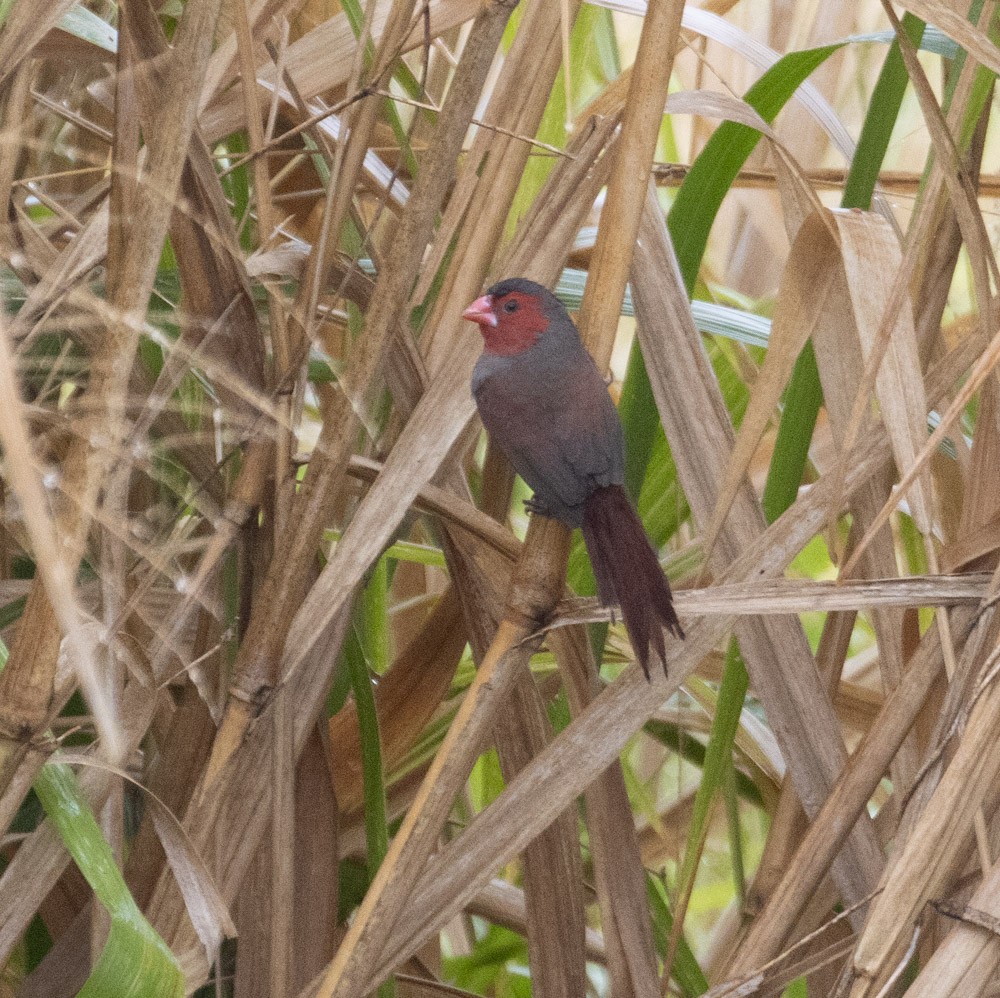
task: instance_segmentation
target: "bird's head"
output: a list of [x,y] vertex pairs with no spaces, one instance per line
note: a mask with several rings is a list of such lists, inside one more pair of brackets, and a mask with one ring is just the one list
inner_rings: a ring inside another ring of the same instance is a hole
[[484,339],[486,352],[497,356],[516,356],[532,348],[549,327],[553,318],[566,314],[561,304],[549,290],[534,282],[523,278],[513,278],[499,282],[488,289],[487,293],[473,301],[464,312],[463,317],[478,324]]

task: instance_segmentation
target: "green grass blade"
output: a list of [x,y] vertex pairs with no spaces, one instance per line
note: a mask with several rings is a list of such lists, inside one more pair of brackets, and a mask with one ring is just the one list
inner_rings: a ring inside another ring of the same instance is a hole
[[[785,402],[763,498],[765,516],[771,523],[794,502],[805,467],[809,445],[822,401],[822,391],[812,343],[806,345],[796,364],[785,395]],[[900,109],[908,78],[897,42],[892,42],[880,73],[846,182],[842,207],[869,209],[874,189]],[[916,45],[923,34],[923,23],[911,15],[905,15],[902,26]]]
[[[668,216],[668,225],[688,292],[692,294],[711,225],[724,196],[759,139],[759,133],[743,125],[728,122],[721,125],[694,164]],[[771,521],[796,498],[822,396],[813,350],[807,346],[797,365],[786,396],[785,408],[766,489],[766,514]],[[680,879],[681,896],[691,889],[714,795],[723,785],[749,680],[735,642],[729,650],[706,756]],[[636,488],[645,477],[655,437],[649,414],[656,409],[638,343],[633,346],[622,402],[630,449],[628,473],[630,487]],[[771,122],[799,84],[839,46],[831,46],[785,56],[748,91],[746,101]],[[880,167],[884,147],[876,158]],[[876,136],[874,127],[870,132],[873,144]],[[866,146],[865,155],[876,155]],[[892,129],[885,129],[885,142]]]
[[[842,202],[843,207],[869,208],[877,179],[900,109],[905,90],[909,81],[897,41],[893,41],[890,47],[872,95],[850,171],[846,179]],[[904,30],[915,45],[919,44],[925,24],[911,14],[905,14],[902,21]]]
[[[679,190],[666,220],[688,295],[692,294],[710,230],[723,200],[760,138],[760,133],[744,124],[724,121],[715,132],[695,161]],[[619,408],[626,434],[627,447],[626,486],[632,495],[638,494],[651,454],[657,422],[655,402],[637,339],[631,351]],[[744,99],[770,123],[798,88],[820,64],[841,47],[841,43],[789,54],[781,59],[749,89]]]
[[[704,768],[707,750],[705,745],[673,723],[652,719],[644,725],[643,730],[647,735],[695,766]],[[742,799],[758,807],[764,807],[764,800],[757,785],[745,774],[736,769],[735,774],[736,791]]]
[[823,397],[815,355],[811,343],[807,343],[797,359],[784,396],[784,408],[779,424],[768,475],[762,497],[762,504],[766,520],[772,522],[795,501],[808,457],[808,451]]
[[[653,922],[654,944],[660,957],[664,957],[673,928],[673,919],[664,885],[658,878],[652,875],[647,875],[647,893]],[[695,998],[708,990],[708,982],[686,940],[681,936],[679,940],[671,974],[686,998]]]
[[[360,599],[356,615],[353,638],[345,647],[356,705],[360,736],[364,801],[364,816],[369,875],[373,877],[388,852],[388,830],[385,779],[378,719],[370,672],[380,675],[388,668],[389,656],[387,598],[387,561],[384,556],[379,561],[370,581]],[[393,998],[396,992],[394,979],[388,979],[377,990],[379,998]]]
[[97,963],[79,995],[84,998],[178,998],[185,992],[184,977],[170,949],[145,918],[129,892],[112,851],[90,809],[69,766],[51,762],[42,769],[35,781],[34,788],[49,818],[76,864],[111,918],[110,934]]
[[686,912],[701,858],[717,793],[724,791],[728,776],[732,768],[732,749],[749,683],[747,673],[741,659],[737,643],[734,638],[730,643],[704,760],[702,775],[695,797],[682,864],[677,883],[677,894],[683,901],[677,903]]

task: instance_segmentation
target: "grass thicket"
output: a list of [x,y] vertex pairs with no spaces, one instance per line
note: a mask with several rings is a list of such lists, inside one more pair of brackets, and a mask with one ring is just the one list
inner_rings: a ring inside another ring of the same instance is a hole
[[[1000,686],[995,685],[1000,397],[997,386],[995,73],[1000,69],[995,3],[765,4],[428,0],[32,4],[0,3],[0,315],[0,659],[0,994],[27,996],[600,995],[987,996],[996,977]],[[519,274],[550,284],[571,309],[618,402],[628,445],[627,483],[672,583],[688,639],[670,644],[666,674],[643,679],[621,624],[599,608],[582,539],[522,511],[527,490],[482,436],[467,384],[480,341],[460,312],[492,279]]]

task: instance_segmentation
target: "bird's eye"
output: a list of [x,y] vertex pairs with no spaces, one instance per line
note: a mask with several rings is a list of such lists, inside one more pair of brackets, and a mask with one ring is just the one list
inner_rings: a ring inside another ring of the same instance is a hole
[[511,299],[504,303],[503,307],[504,311],[508,313],[512,313],[516,311],[518,307],[518,304],[516,300]]

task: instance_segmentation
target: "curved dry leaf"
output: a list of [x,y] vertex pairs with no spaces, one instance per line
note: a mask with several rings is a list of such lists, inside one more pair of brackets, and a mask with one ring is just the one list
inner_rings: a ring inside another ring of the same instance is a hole
[[[640,339],[655,401],[677,464],[678,475],[697,521],[709,520],[719,485],[724,480],[733,438],[730,418],[700,338],[695,329],[655,190],[648,190],[640,246],[633,265],[632,282]],[[750,674],[759,693],[807,814],[815,813],[827,795],[847,757],[841,730],[815,668],[815,662],[800,622],[789,615],[738,619],[734,627]],[[851,903],[869,892],[884,862],[868,815],[861,815],[835,868],[833,877]],[[721,535],[714,562],[720,574],[765,533],[764,517],[756,494],[748,487],[737,491],[733,521]],[[651,336],[648,325],[655,317],[664,328],[662,335]]]
[[942,416],[939,424],[926,440],[914,458],[913,464],[903,475],[893,494],[874,520],[841,572],[848,576],[876,534],[886,523],[900,501],[925,469],[934,452],[948,436],[975,393],[1000,362],[1000,332],[998,332],[979,356],[967,378]]
[[[783,56],[737,26],[708,10],[687,5],[683,12],[682,27],[723,45],[742,56],[759,69],[768,70]],[[847,162],[853,158],[855,144],[849,132],[829,103],[813,83],[807,81],[798,88],[796,97],[822,127]],[[648,5],[642,0],[589,0],[596,5],[631,14],[644,15]]]
[[[898,469],[902,475],[916,464],[916,457],[927,438],[927,405],[912,311],[908,297],[904,298],[885,337],[882,333],[882,324],[893,308],[894,280],[902,265],[902,254],[894,233],[883,219],[875,214],[852,210],[832,212],[832,219],[840,237],[841,254],[855,327],[863,358],[866,362],[874,355],[876,364],[880,343],[887,341],[884,355],[876,374],[875,389]],[[933,485],[928,466],[909,494],[911,513],[921,532],[928,535],[934,521]]]
[[[840,364],[859,352],[864,360],[878,347],[881,326],[893,292],[892,277],[900,271],[901,255],[892,228],[879,216],[869,212],[823,210],[805,220],[793,245],[778,293],[768,353],[752,393],[704,544],[710,550],[803,346],[811,336],[816,344],[823,378],[841,378],[840,372],[823,363],[823,357]],[[889,332],[885,357],[876,374],[876,390],[896,462],[903,476],[915,465],[926,436],[927,407],[912,312],[904,301]],[[929,533],[933,519],[932,485],[927,473],[912,492],[914,516],[922,532]]]
[[805,172],[785,144],[757,111],[744,101],[718,92],[701,90],[676,92],[666,100],[665,113],[682,113],[720,118],[745,125],[758,131],[767,139],[774,155],[777,184],[782,200],[786,233],[790,242],[794,241],[801,225],[810,214],[823,211],[823,207]]
[[689,114],[706,116],[741,123],[760,132],[773,141],[779,141],[771,126],[766,122],[756,110],[744,101],[720,92],[705,90],[672,92],[665,101],[664,114]]
[[824,213],[815,213],[802,224],[790,250],[788,261],[779,286],[765,360],[755,381],[749,404],[736,436],[736,441],[715,501],[714,510],[705,530],[703,543],[707,561],[767,426],[775,411],[799,355],[821,320],[834,276],[829,254],[838,250],[836,231]]
[[56,759],[69,764],[86,766],[114,774],[140,789],[145,795],[157,833],[186,904],[189,917],[205,949],[209,963],[215,962],[220,946],[224,938],[236,938],[236,929],[209,869],[176,816],[162,800],[123,769],[103,762],[85,753],[60,752]]

